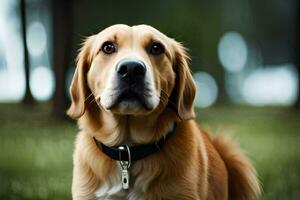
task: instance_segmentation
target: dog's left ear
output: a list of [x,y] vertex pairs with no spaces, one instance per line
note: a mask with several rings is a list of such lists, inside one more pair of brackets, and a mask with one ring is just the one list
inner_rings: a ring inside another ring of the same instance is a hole
[[193,104],[195,96],[196,88],[196,86],[191,73],[188,65],[189,57],[186,48],[181,44],[175,41],[174,42],[173,44],[174,48],[174,59],[175,61],[173,65],[174,70],[176,74],[175,89],[174,87],[173,94],[172,94],[175,101],[177,111],[179,119],[182,120],[187,120],[192,119],[196,116],[195,115]]

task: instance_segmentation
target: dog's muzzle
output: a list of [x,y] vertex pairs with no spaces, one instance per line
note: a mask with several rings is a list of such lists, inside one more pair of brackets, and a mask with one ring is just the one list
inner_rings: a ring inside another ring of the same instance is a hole
[[134,58],[124,58],[117,63],[115,69],[115,78],[111,81],[113,81],[116,89],[113,89],[113,93],[109,96],[110,100],[110,104],[105,108],[109,109],[114,108],[124,113],[130,113],[142,109],[148,110],[152,110],[155,106],[152,99],[153,97],[153,91],[147,70],[146,64],[142,61],[138,59]]

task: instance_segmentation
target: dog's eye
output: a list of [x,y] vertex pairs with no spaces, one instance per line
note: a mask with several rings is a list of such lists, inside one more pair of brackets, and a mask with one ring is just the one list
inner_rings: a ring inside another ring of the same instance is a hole
[[160,55],[160,54],[164,53],[164,46],[161,44],[157,42],[153,42],[150,48],[150,53],[154,55]]
[[107,42],[103,43],[103,44],[101,48],[102,51],[106,54],[111,54],[115,52],[116,52],[116,46],[111,42]]

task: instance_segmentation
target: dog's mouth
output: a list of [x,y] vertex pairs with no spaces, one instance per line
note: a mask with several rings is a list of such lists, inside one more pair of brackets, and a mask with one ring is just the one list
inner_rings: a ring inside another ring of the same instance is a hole
[[149,111],[153,110],[153,106],[148,102],[148,97],[150,96],[147,92],[147,91],[140,90],[129,88],[131,89],[127,89],[120,91],[119,90],[113,99],[114,99],[109,107],[107,107],[108,110],[117,111],[115,112],[121,113],[128,114],[127,112],[132,113],[130,112],[135,112],[138,110],[142,110]]
[[116,104],[118,104],[124,101],[131,102],[135,102],[133,101],[139,102],[147,109],[149,109],[146,103],[145,96],[139,92],[132,90],[126,90],[122,92],[117,99]]

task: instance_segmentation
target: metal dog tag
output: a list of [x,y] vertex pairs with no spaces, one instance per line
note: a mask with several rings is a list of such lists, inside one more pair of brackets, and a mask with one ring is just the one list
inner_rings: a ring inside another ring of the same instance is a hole
[[123,146],[118,147],[119,150],[124,150],[126,146],[126,148],[128,155],[128,159],[130,160],[126,161],[122,161],[121,156],[121,152],[119,152],[119,159],[120,159],[119,163],[122,169],[121,174],[121,176],[122,188],[126,190],[129,189],[129,181],[130,177],[128,169],[130,168],[131,164],[131,156],[130,149],[126,144],[124,148]]
[[127,189],[125,190],[129,189],[129,173],[127,169],[123,169],[122,172],[122,177],[121,175],[122,181],[122,185],[123,189]]

